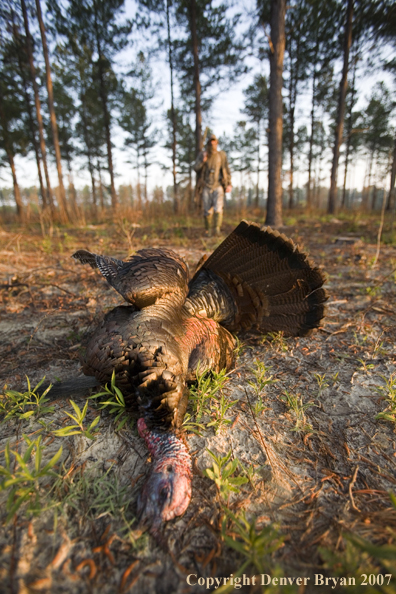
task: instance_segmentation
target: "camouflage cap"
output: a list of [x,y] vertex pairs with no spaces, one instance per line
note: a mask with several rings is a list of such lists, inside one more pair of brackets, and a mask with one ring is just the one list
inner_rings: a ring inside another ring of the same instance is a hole
[[213,140],[217,141],[218,140],[215,134],[210,134],[209,139],[208,137],[208,142],[211,142]]

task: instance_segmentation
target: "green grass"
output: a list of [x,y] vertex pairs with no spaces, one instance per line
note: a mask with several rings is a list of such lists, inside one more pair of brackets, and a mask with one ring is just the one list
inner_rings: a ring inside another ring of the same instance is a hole
[[280,397],[281,401],[285,403],[289,410],[295,415],[296,421],[293,431],[300,432],[312,432],[313,429],[311,424],[306,421],[305,411],[309,408],[316,405],[311,401],[304,404],[302,398],[301,394],[292,394],[286,390],[283,396]]
[[45,500],[44,493],[48,489],[48,485],[43,485],[43,479],[48,478],[52,478],[57,476],[53,469],[57,463],[62,454],[62,445],[48,463],[42,465],[43,454],[45,449],[41,443],[42,435],[32,442],[25,434],[24,439],[27,445],[27,449],[23,455],[15,450],[10,450],[10,446],[8,441],[5,450],[5,465],[0,467],[0,476],[3,477],[0,483],[0,492],[7,492],[8,495],[6,505],[7,516],[6,522],[10,521],[24,503],[26,503],[26,511],[28,515],[37,515],[42,511]]
[[82,411],[74,401],[70,400],[70,401],[75,413],[74,415],[65,411],[65,412],[71,419],[75,421],[75,424],[66,426],[60,429],[52,431],[53,434],[58,437],[68,437],[74,435],[81,435],[90,439],[95,439],[95,435],[98,431],[98,429],[94,429],[100,420],[100,415],[96,416],[93,422],[91,423],[85,428],[83,423],[85,419],[88,407],[88,399],[86,402]]
[[115,431],[119,431],[122,429],[129,419],[129,415],[127,411],[124,397],[120,389],[115,384],[115,372],[114,370],[111,378],[110,387],[106,384],[104,391],[98,393],[91,396],[90,399],[101,399],[99,402],[99,410],[107,410],[111,415],[115,415],[115,420],[118,424]]
[[376,389],[384,398],[388,405],[384,410],[376,415],[375,419],[382,419],[390,422],[396,425],[396,373],[392,373],[388,380],[386,377],[382,376],[385,382],[385,386],[378,386]]
[[232,453],[230,450],[224,457],[218,456],[208,449],[206,450],[212,458],[214,462],[211,468],[206,468],[203,474],[214,482],[221,498],[227,500],[230,494],[239,492],[239,487],[248,482],[248,478],[241,476],[233,476],[237,469],[240,461],[236,458],[230,461]]
[[[283,545],[284,538],[280,533],[278,527],[271,524],[259,530],[256,527],[256,519],[248,520],[244,511],[236,515],[224,508],[224,516],[222,524],[222,536],[225,544],[239,554],[241,564],[234,573],[234,583],[241,583],[241,577],[248,567],[252,567],[261,575],[267,573],[273,578],[282,577],[285,573],[274,561],[273,556]],[[284,592],[287,594],[298,591],[295,585],[282,587],[270,585],[261,590],[270,593]],[[235,589],[232,584],[225,584],[215,591],[219,594],[227,594]],[[254,574],[253,570],[249,570],[249,575]],[[260,585],[258,580],[255,585]]]
[[14,390],[9,390],[5,385],[3,394],[0,395],[0,415],[4,415],[3,422],[13,418],[18,419],[28,419],[33,416],[37,418],[44,415],[54,412],[54,406],[46,406],[49,401],[48,394],[52,386],[51,385],[40,395],[38,391],[45,379],[45,376],[32,390],[29,378],[27,376],[27,391],[23,392],[19,392]]

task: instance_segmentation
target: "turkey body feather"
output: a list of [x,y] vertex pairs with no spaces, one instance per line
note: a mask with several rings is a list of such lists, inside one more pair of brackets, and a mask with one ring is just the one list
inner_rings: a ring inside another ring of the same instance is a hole
[[148,523],[154,532],[158,531],[161,523],[183,513],[187,507],[191,496],[191,463],[187,450],[175,433],[182,423],[188,400],[187,382],[194,379],[197,371],[229,369],[233,366],[234,337],[231,332],[250,330],[263,332],[282,331],[287,335],[304,335],[319,325],[324,313],[326,294],[323,288],[324,276],[289,239],[275,231],[242,221],[202,265],[188,284],[188,266],[176,253],[166,249],[144,249],[125,261],[80,250],[73,255],[74,259],[98,269],[104,277],[125,299],[129,305],[117,307],[108,313],[86,343],[83,372],[101,382],[109,381],[114,370],[117,384],[123,391],[129,406],[139,415],[138,428],[154,457],[152,470],[139,499],[138,508],[142,521]]

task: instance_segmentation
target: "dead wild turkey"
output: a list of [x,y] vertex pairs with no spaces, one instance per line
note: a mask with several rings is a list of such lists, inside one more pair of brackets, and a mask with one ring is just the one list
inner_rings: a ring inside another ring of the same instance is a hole
[[108,313],[89,339],[83,363],[84,374],[95,377],[100,383],[109,381],[114,369],[117,384],[127,396],[131,407],[138,411],[138,432],[145,440],[154,460],[151,471],[138,500],[138,512],[142,521],[156,533],[163,522],[182,514],[187,509],[191,496],[191,459],[186,447],[177,435],[187,407],[188,393],[185,383],[194,379],[198,364],[201,370],[219,370],[233,367],[234,336],[230,333],[244,330],[281,331],[290,336],[301,336],[318,326],[324,314],[325,292],[322,287],[325,277],[290,240],[275,231],[242,221],[203,264],[189,283],[187,265],[176,253],[166,249],[142,249],[125,262],[79,249],[72,257],[99,269],[103,276],[131,305],[117,307]]

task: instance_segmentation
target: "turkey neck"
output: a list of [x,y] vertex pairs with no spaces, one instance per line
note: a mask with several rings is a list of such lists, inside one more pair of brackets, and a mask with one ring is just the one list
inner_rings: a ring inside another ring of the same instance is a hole
[[158,537],[163,523],[183,514],[186,510],[191,499],[192,485],[192,469],[191,458],[184,444],[172,433],[161,434],[154,430],[148,430],[144,419],[140,418],[137,425],[140,436],[144,439],[153,457],[153,463],[147,479],[139,496],[137,509],[141,527],[147,526],[153,535]]
[[144,419],[140,418],[137,424],[139,435],[145,440],[147,447],[154,459],[157,468],[163,466],[170,458],[177,463],[181,470],[184,470],[188,476],[192,477],[191,464],[191,457],[184,443],[173,433],[161,433],[157,431],[148,429]]

